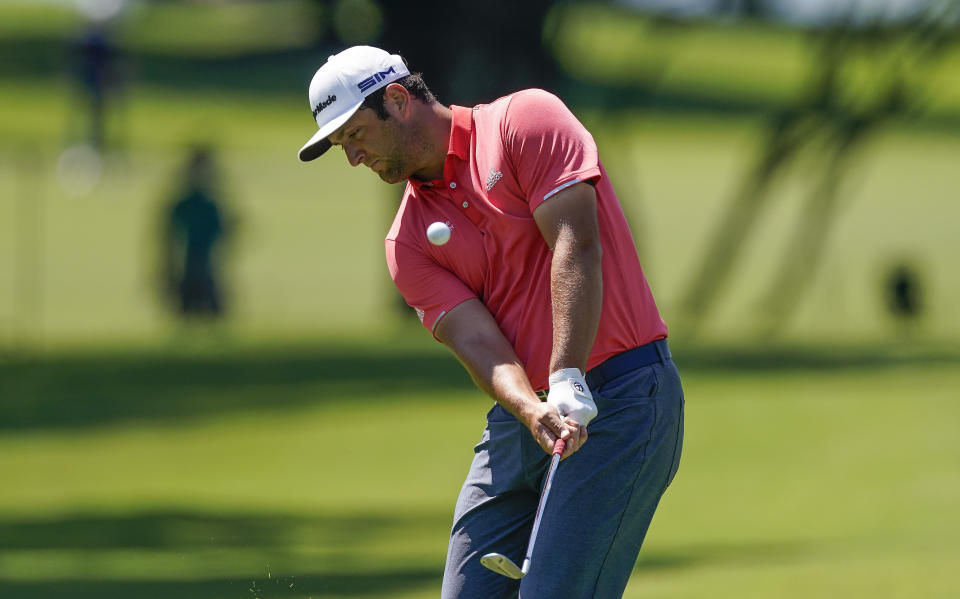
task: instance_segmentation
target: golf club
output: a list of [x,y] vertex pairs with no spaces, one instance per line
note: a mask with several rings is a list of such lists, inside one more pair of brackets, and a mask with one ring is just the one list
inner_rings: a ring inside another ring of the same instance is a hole
[[565,448],[565,440],[558,438],[554,445],[551,461],[536,513],[524,561],[522,567],[518,567],[509,557],[498,553],[489,553],[481,557],[481,564],[492,571],[513,579],[521,579],[529,572],[532,556],[544,508],[561,455]]

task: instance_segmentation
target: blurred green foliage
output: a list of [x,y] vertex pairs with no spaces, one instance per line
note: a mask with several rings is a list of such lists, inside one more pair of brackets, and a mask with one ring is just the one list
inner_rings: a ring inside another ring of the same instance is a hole
[[[325,19],[319,3],[300,0],[243,1],[230,3],[229,8],[217,3],[187,2],[181,0],[162,2],[128,2],[127,6],[109,26],[114,28],[122,45],[132,52],[152,51],[192,57],[226,55],[304,47],[310,45],[324,29]],[[0,8],[0,37],[10,40],[23,39],[71,39],[84,24],[84,18],[71,2],[57,3],[5,2]]]
[[240,54],[308,47],[323,29],[325,21],[319,3],[302,0],[274,0],[270,2],[232,2],[228,9],[215,3],[157,2],[134,5],[130,14],[125,15],[119,31],[119,42],[131,50],[160,52],[191,57]]
[[[642,85],[648,93],[672,96],[688,95],[707,103],[734,103],[753,107],[790,104],[801,94],[818,67],[821,32],[752,21],[678,21],[645,17],[602,3],[580,2],[557,5],[548,24],[557,58],[577,79],[598,84]],[[955,33],[940,53],[923,56],[927,43],[923,35],[907,29],[891,28],[887,33],[870,36],[863,35],[845,68],[845,98],[853,108],[870,101],[872,92],[884,82],[892,69],[903,68],[912,93],[922,99],[924,115],[949,117],[955,126],[960,112],[960,80],[955,75],[960,67],[960,44]]]

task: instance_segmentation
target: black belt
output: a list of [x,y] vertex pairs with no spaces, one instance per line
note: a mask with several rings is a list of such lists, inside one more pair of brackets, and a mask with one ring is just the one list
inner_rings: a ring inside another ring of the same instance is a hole
[[[598,388],[607,382],[629,372],[658,362],[664,362],[672,357],[666,339],[660,339],[613,356],[609,358],[586,373],[585,378],[588,388],[592,390]],[[546,400],[547,390],[537,391],[538,397],[542,400]]]

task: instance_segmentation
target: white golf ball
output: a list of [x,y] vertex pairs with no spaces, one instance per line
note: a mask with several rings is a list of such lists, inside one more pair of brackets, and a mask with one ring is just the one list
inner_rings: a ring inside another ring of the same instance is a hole
[[445,244],[449,241],[451,234],[451,230],[450,226],[443,222],[433,222],[428,228],[426,232],[428,239],[432,244],[440,246]]

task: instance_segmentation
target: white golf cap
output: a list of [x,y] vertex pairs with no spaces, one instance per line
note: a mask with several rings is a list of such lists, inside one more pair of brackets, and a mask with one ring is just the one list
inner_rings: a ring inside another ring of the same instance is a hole
[[408,69],[399,55],[392,55],[383,50],[368,46],[354,46],[328,58],[327,62],[317,70],[310,84],[308,96],[311,109],[319,129],[299,151],[299,159],[304,162],[311,161],[326,152],[332,146],[327,138],[345,123],[356,111],[368,95],[409,74]]

